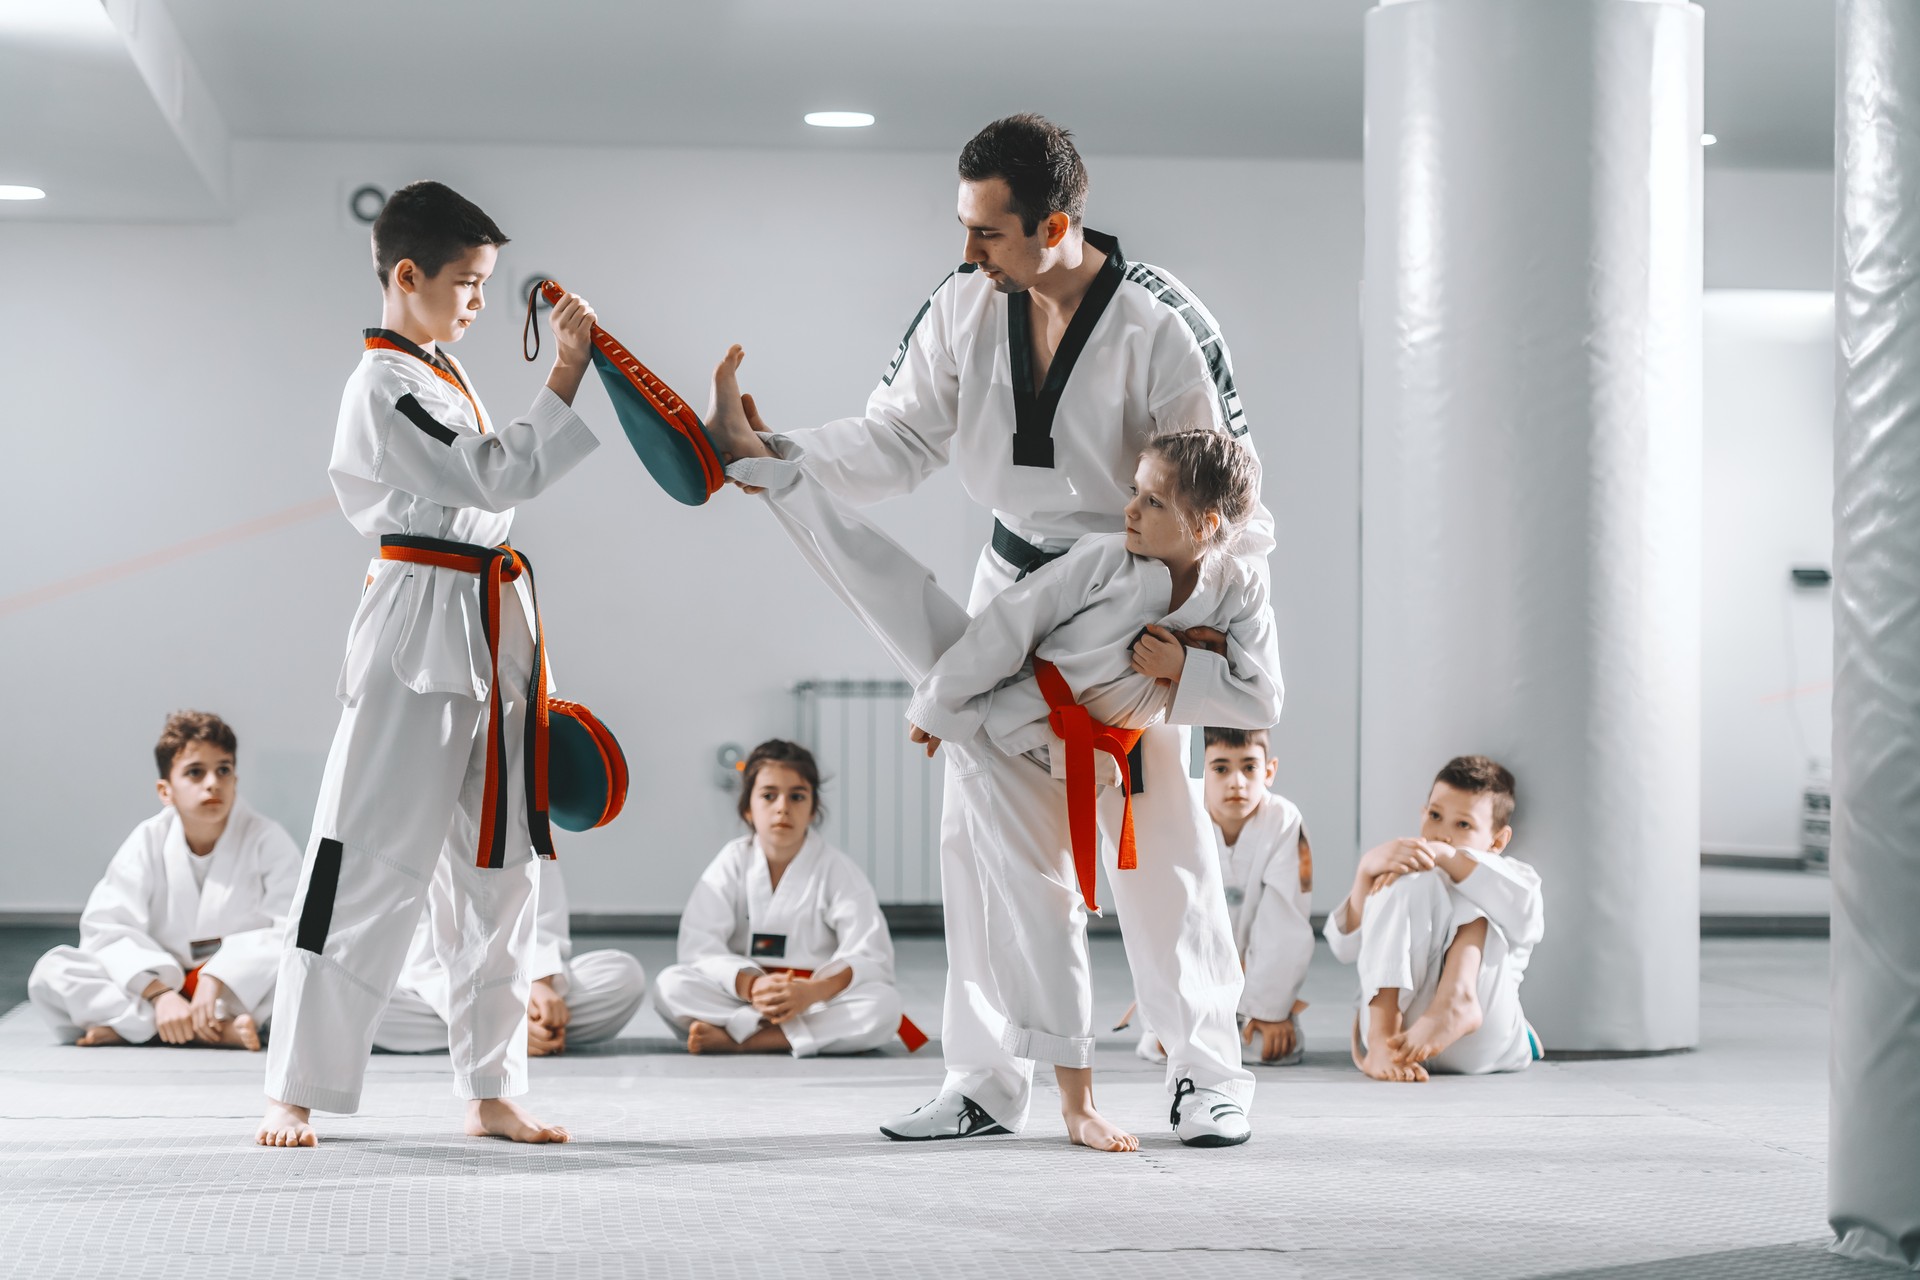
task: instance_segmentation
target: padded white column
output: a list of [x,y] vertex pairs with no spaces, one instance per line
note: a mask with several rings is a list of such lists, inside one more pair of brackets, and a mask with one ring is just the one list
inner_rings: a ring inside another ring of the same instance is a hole
[[1910,0],[1842,0],[1838,6],[1838,241],[1836,295],[1838,374],[1835,440],[1835,637],[1831,1092],[1829,1214],[1841,1253],[1920,1269],[1920,8]]
[[1515,770],[1521,795],[1513,851],[1542,872],[1547,930],[1523,986],[1524,1007],[1549,1049],[1649,1051],[1693,1046],[1698,1030],[1701,396],[1701,9],[1678,0],[1400,0],[1367,14],[1362,488],[1361,827],[1363,846],[1416,831],[1432,774],[1453,754],[1484,752]]

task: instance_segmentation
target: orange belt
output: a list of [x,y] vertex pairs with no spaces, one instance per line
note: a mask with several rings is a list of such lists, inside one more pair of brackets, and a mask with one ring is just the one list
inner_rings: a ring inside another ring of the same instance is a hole
[[[903,1014],[896,1032],[911,1053],[916,1052],[929,1042],[929,1038],[908,1017]],[[788,974],[802,978],[809,978],[813,976],[814,970],[772,966],[760,966],[766,974]]]
[[180,993],[184,998],[191,1000],[194,996],[197,989],[198,976],[205,964],[185,971],[184,977]]
[[[502,783],[506,765],[499,669],[501,601],[505,586],[526,574],[532,592],[533,578],[530,562],[507,544],[491,547],[413,535],[384,535],[380,541],[380,558],[474,573],[482,577],[484,602],[483,625],[491,660],[484,797],[481,808],[476,866],[495,870],[504,866],[510,814],[507,789]],[[549,714],[543,633],[535,594],[533,623],[534,651],[523,750],[529,833],[534,850],[540,857],[555,858],[548,815],[548,770]]]
[[1118,729],[1094,720],[1078,702],[1054,664],[1035,657],[1033,669],[1041,691],[1050,709],[1048,725],[1064,744],[1069,826],[1072,851],[1083,899],[1089,910],[1100,911],[1095,899],[1098,841],[1094,752],[1105,752],[1116,761],[1125,802],[1118,846],[1118,868],[1128,870],[1138,867],[1131,803],[1132,791],[1128,755],[1145,730]]

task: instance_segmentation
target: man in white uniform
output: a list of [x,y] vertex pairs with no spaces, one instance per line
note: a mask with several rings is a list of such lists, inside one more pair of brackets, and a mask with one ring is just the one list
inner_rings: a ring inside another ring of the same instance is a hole
[[[645,969],[633,955],[619,949],[603,949],[575,956],[570,930],[570,903],[558,861],[543,859],[538,863],[538,896],[534,943],[528,969],[533,984],[528,1004],[528,1056],[551,1056],[569,1047],[600,1042],[616,1037],[638,1010],[648,989]],[[374,1036],[374,1046],[390,1052],[418,1053],[448,1050],[451,996],[447,967],[439,956],[435,936],[456,910],[451,869],[442,859],[428,887],[428,907],[420,917],[401,977]]]
[[[959,466],[968,493],[995,512],[994,538],[978,560],[969,605],[973,613],[1014,581],[1063,554],[1084,534],[1120,532],[1137,456],[1148,440],[1172,430],[1211,426],[1239,437],[1247,432],[1224,339],[1210,314],[1178,280],[1156,267],[1127,261],[1116,238],[1081,226],[1087,175],[1067,132],[1036,116],[1022,114],[989,124],[961,153],[959,215],[966,232],[966,260],[921,307],[863,415],[792,433],[810,474],[848,503],[863,505],[909,492],[949,461]],[[1243,983],[1215,857],[1180,835],[1111,883],[1142,1008],[1168,1048],[1167,1089],[1190,1110],[1250,1104],[1254,1077],[1241,1065],[1235,1016]],[[952,1138],[1020,1129],[1028,1115],[1032,1065],[1003,1040],[1003,1003],[988,962],[993,907],[950,774],[942,827],[942,886],[949,967],[942,1040],[948,1076],[936,1100],[881,1127],[897,1140]],[[1142,848],[1155,847],[1156,830],[1184,833],[1203,820],[1187,787],[1187,730],[1161,725],[1142,738],[1131,775],[1143,783],[1134,811]],[[1262,564],[1272,545],[1272,519],[1262,509],[1240,550]]]

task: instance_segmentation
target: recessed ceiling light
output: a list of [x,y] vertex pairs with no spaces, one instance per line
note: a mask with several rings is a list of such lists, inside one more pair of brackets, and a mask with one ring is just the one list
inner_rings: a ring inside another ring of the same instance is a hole
[[1717,136],[1711,133],[1704,133],[1701,137],[1701,146],[1712,146],[1716,144],[1717,140]]
[[831,128],[855,128],[871,126],[875,123],[875,117],[870,113],[849,111],[820,111],[807,113],[804,117],[805,123],[813,126]]
[[36,187],[20,185],[0,185],[0,200],[11,200],[26,201],[44,199],[46,194],[44,190]]

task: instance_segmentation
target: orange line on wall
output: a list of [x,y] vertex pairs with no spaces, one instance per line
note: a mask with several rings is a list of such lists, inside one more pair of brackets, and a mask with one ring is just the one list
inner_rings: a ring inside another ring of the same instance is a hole
[[330,496],[297,504],[286,509],[11,596],[0,598],[0,618],[226,545],[284,528],[338,509],[336,499]]
[[1788,700],[1817,693],[1832,691],[1833,683],[1830,679],[1816,682],[1794,689],[1762,696],[1757,700],[1763,704]]

